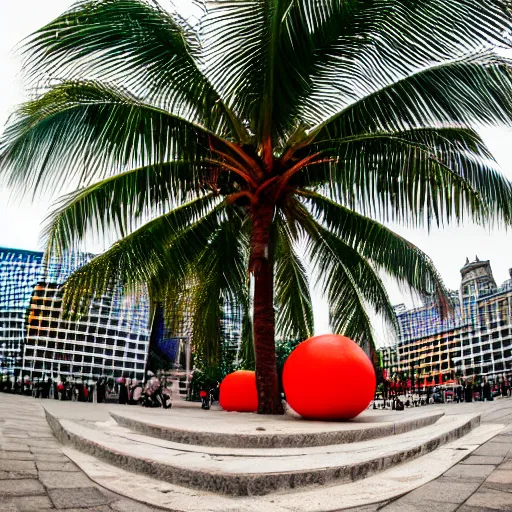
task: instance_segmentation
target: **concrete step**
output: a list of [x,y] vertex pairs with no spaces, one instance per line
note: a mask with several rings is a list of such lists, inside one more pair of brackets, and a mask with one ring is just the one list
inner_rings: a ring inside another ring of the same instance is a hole
[[151,411],[141,414],[140,409],[123,409],[110,414],[119,425],[148,436],[189,445],[236,448],[277,448],[325,446],[357,442],[405,433],[434,424],[445,414],[441,411],[408,411],[403,413],[395,411],[366,411],[355,420],[348,422],[332,422],[304,421],[291,414],[275,417],[268,417],[263,421],[261,416],[232,413],[226,421],[226,412],[216,411],[202,411],[197,404],[197,412],[173,410],[171,414],[167,411]]
[[326,487],[317,486],[258,497],[223,496],[204,491],[182,487],[141,475],[135,478],[132,473],[69,447],[63,447],[64,453],[74,462],[95,482],[113,492],[145,503],[151,506],[173,511],[192,512],[273,512],[329,512],[368,506],[375,503],[394,499],[419,487],[440,476],[453,466],[471,454],[474,450],[497,434],[505,427],[501,424],[485,424],[476,428],[468,434],[425,455],[358,481]]
[[112,422],[92,422],[58,419],[46,410],[48,421],[55,435],[65,444],[126,469],[151,476],[172,484],[235,496],[262,495],[307,486],[346,483],[364,478],[402,463],[419,457],[463,436],[479,425],[480,414],[465,414],[442,417],[434,424],[406,433],[354,443],[312,447],[263,449],[251,448],[218,448],[185,445],[137,434]]

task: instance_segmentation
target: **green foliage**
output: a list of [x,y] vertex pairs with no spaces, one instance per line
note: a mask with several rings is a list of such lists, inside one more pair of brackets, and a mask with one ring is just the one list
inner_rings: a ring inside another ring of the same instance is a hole
[[[374,341],[369,311],[377,311],[393,329],[397,323],[378,272],[385,272],[421,294],[435,299],[443,313],[450,311],[449,295],[427,255],[382,224],[389,221],[425,228],[472,220],[489,225],[512,223],[512,188],[474,128],[512,124],[512,64],[507,56],[512,22],[509,0],[247,0],[195,3],[197,19],[193,24],[175,12],[167,12],[154,0],[80,0],[63,14],[27,38],[23,47],[25,75],[34,95],[14,113],[0,142],[0,176],[3,184],[34,194],[73,185],[77,189],[60,200],[49,217],[44,235],[49,254],[79,249],[90,235],[115,237],[114,245],[70,277],[63,298],[70,314],[80,314],[91,300],[118,280],[130,291],[149,294],[152,304],[162,303],[167,319],[178,315],[191,317],[194,349],[202,357],[201,371],[224,365],[220,339],[222,305],[230,301],[244,308],[242,365],[254,367],[252,326],[248,278],[249,259],[268,258],[273,269],[277,338],[305,340],[313,331],[310,285],[306,269],[312,267],[329,301],[333,330],[372,345]],[[262,205],[273,211],[270,242],[265,248],[251,235]]]
[[282,375],[285,363],[287,359],[293,350],[299,345],[302,340],[280,340],[276,342],[276,350],[277,368],[280,390],[282,392],[284,392],[282,381]]
[[236,354],[232,351],[227,350],[225,345],[219,345],[219,358],[214,365],[198,350],[193,356],[193,366],[194,370],[190,385],[188,399],[195,401],[200,399],[199,394],[201,390],[207,391],[216,387],[223,379],[226,375],[236,370],[235,363]]

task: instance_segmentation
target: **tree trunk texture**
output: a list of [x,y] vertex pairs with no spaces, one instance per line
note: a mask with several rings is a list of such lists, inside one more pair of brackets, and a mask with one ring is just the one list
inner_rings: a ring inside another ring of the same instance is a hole
[[273,300],[273,268],[270,259],[271,251],[269,246],[270,242],[270,231],[274,213],[274,206],[263,205],[253,209],[253,229],[251,239],[251,249],[249,269],[254,275],[254,310],[253,321],[256,368],[256,380],[258,395],[258,414],[283,414],[283,408],[279,391],[276,360],[275,341],[275,316]]

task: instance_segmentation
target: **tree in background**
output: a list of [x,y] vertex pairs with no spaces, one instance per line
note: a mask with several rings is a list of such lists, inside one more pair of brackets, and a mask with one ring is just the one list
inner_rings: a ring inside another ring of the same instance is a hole
[[62,198],[48,220],[47,252],[58,254],[79,248],[86,235],[115,234],[119,241],[70,277],[64,298],[72,314],[80,313],[94,294],[101,294],[113,279],[120,279],[131,292],[148,291],[152,302],[170,310],[184,293],[191,297],[195,344],[208,360],[218,358],[220,305],[226,300],[243,303],[251,280],[253,335],[260,413],[282,413],[276,368],[275,329],[285,339],[304,339],[313,333],[313,319],[306,267],[311,266],[329,302],[333,331],[357,340],[373,340],[369,312],[377,312],[396,328],[396,318],[378,273],[382,270],[423,295],[434,297],[443,313],[449,308],[448,294],[427,255],[381,223],[389,221],[427,229],[450,221],[511,222],[512,190],[473,126],[512,123],[512,75],[502,47],[509,46],[511,21],[507,0],[249,0],[205,2],[191,22],[151,0],[85,0],[30,36],[24,46],[29,83],[37,93],[13,115],[1,142],[0,164],[6,185],[33,192],[58,191],[62,185],[76,184],[76,190]]

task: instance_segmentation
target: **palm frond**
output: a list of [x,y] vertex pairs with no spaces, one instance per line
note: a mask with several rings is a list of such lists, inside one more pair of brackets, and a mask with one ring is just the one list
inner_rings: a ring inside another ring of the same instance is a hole
[[301,203],[294,202],[294,214],[307,236],[306,253],[322,287],[324,296],[328,299],[330,322],[333,332],[350,337],[359,343],[368,342],[372,347],[376,345],[372,324],[367,311],[370,307],[376,314],[381,315],[387,325],[397,332],[397,319],[382,281],[372,266],[361,254],[335,235],[320,225]]
[[[338,39],[317,49],[309,74],[313,83],[312,91],[304,101],[303,119],[313,126],[365,97],[380,93],[381,100],[388,102],[394,99],[387,91],[397,89],[404,96],[409,89],[392,86],[419,73],[427,79],[414,83],[426,96],[426,105],[433,93],[445,89],[449,82],[443,83],[440,75],[432,76],[428,70],[454,62],[469,60],[497,46],[509,47],[511,17],[509,1],[505,0],[368,0],[347,2],[352,8],[352,19],[347,28],[340,30]],[[475,83],[479,79],[468,74],[467,91],[471,97],[471,82]],[[374,115],[367,110],[368,118]]]
[[461,56],[422,68],[417,68],[403,78],[392,80],[385,86],[368,91],[337,111],[333,108],[330,117],[313,128],[310,135],[322,138],[339,138],[371,132],[388,131],[401,131],[413,128],[432,127],[447,124],[454,126],[465,126],[479,124],[495,126],[512,123],[512,73],[509,59],[496,55],[492,50],[481,50],[477,53]]
[[210,364],[219,363],[221,344],[223,334],[227,334],[223,322],[230,322],[224,315],[229,307],[239,307],[247,296],[247,239],[243,236],[242,226],[244,216],[233,209],[228,209],[224,220],[215,231],[206,246],[193,263],[192,274],[194,285],[192,292],[192,336],[193,346],[197,354],[201,355],[202,360]]
[[291,233],[288,223],[280,215],[276,217],[277,232],[273,262],[274,262],[274,279],[275,301],[277,308],[277,317],[276,332],[278,337],[287,340],[305,339],[312,336],[314,326],[312,304],[306,267],[297,253],[293,244],[298,242]]
[[[314,0],[298,0],[288,4],[286,12],[282,18],[278,44],[280,66],[276,68],[275,91],[276,96],[274,118],[279,119],[284,128],[296,127],[296,119],[310,120],[304,114],[308,109],[310,96],[315,93],[316,80],[322,77],[326,67],[334,66],[339,70],[338,62],[333,63],[332,48],[343,48],[347,55],[353,52],[369,39],[368,33],[379,21],[378,11],[372,4],[380,3],[382,8],[383,1]],[[323,105],[325,97],[322,102],[316,105],[317,109],[327,108]],[[340,95],[340,87],[335,90]]]
[[157,302],[157,290],[164,290],[168,283],[157,278],[158,274],[172,275],[176,285],[184,282],[188,275],[190,265],[204,249],[212,232],[219,223],[219,215],[225,206],[215,197],[210,195],[192,201],[166,214],[154,219],[116,243],[109,249],[73,273],[66,282],[63,301],[66,312],[72,315],[79,315],[89,304],[93,297],[104,294],[114,282],[120,282],[126,290],[136,293],[141,289],[145,289],[149,286],[153,302]]
[[153,2],[142,0],[83,0],[76,3],[67,11],[29,37],[24,46],[25,66],[31,80],[37,83],[58,69],[60,79],[71,80],[87,78],[115,84],[129,90],[153,104],[205,126],[219,133],[227,134],[231,128],[231,135],[245,137],[246,133],[240,124],[232,125],[236,119],[221,100],[201,70],[196,58],[199,44],[194,29],[177,16],[173,16]]
[[77,187],[126,169],[174,160],[177,156],[193,165],[201,162],[208,153],[211,134],[204,128],[160,109],[144,103],[127,92],[94,82],[66,82],[54,87],[40,97],[21,106],[13,123],[8,127],[0,144],[0,166],[7,179],[8,186],[31,190],[44,190],[48,188],[53,192],[58,191],[64,183],[75,182]]
[[319,141],[317,147],[326,153],[325,164],[310,167],[297,176],[297,183],[303,186],[314,187],[325,185],[327,193],[339,202],[372,217],[413,226],[440,225],[447,221],[461,222],[467,217],[479,222],[493,224],[496,220],[508,223],[512,220],[512,185],[499,169],[482,140],[474,131],[455,127],[418,129],[385,133],[371,133],[334,140]]
[[180,204],[192,195],[201,196],[207,189],[208,165],[191,165],[187,162],[176,161],[145,166],[112,176],[89,186],[72,192],[60,198],[54,209],[47,218],[43,238],[47,245],[47,251],[58,254],[79,249],[79,243],[89,235],[107,236],[112,230],[121,237],[134,230],[138,223],[153,216],[162,214]]
[[199,34],[204,48],[204,58],[207,69],[207,76],[226,103],[240,119],[245,120],[251,133],[256,133],[259,117],[259,105],[258,100],[261,96],[268,71],[264,65],[268,49],[269,23],[268,14],[270,2],[263,0],[215,0],[209,2],[201,21]]
[[447,291],[441,277],[429,257],[416,246],[383,225],[369,218],[365,217],[314,192],[306,192],[304,196],[304,203],[313,216],[330,232],[334,234],[355,250],[363,257],[371,262],[373,266],[384,271],[404,285],[417,292],[424,297],[434,297],[442,316],[451,309],[448,289]]
[[336,333],[346,335],[358,343],[367,342],[374,346],[376,345],[372,325],[367,312],[368,307],[372,308],[377,314],[381,315],[389,326],[398,333],[398,327],[396,317],[383,283],[369,262],[354,249],[321,226],[307,213],[299,219],[309,238],[307,250],[315,271],[321,281],[324,295],[328,298],[331,328]]

